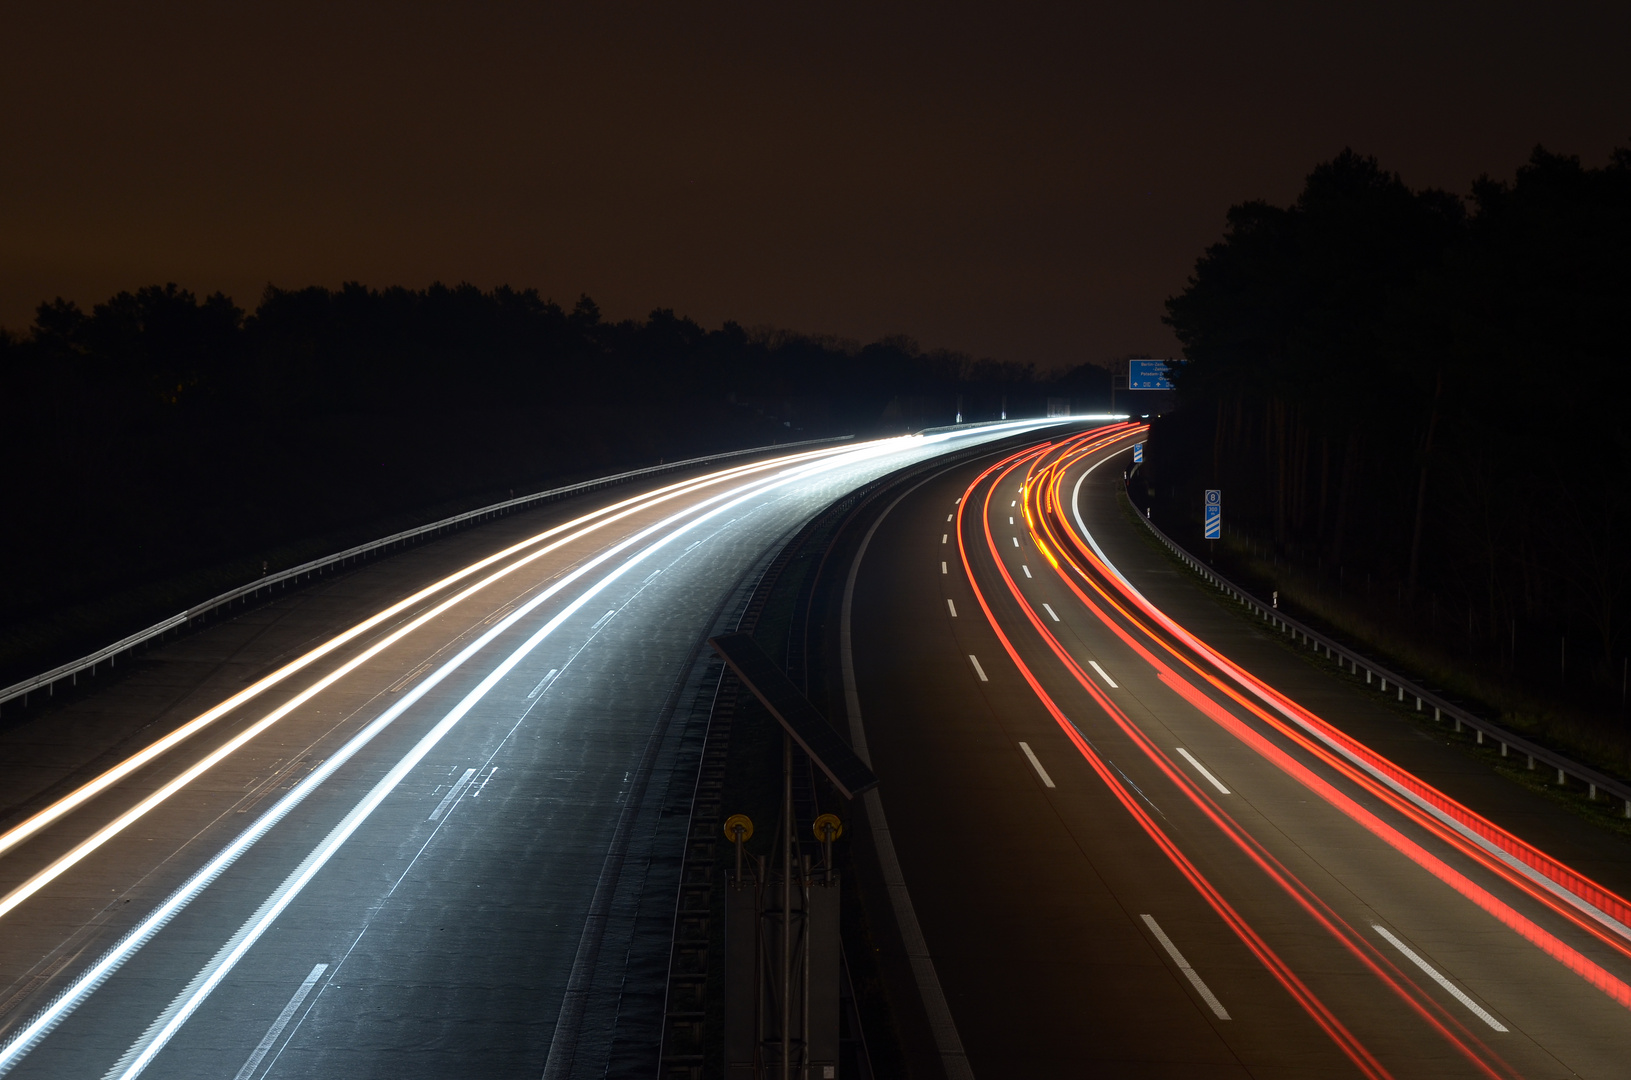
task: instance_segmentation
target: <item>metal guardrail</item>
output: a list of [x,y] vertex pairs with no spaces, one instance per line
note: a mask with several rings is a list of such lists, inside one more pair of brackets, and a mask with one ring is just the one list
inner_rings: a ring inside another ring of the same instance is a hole
[[1457,733],[1465,727],[1472,729],[1480,746],[1488,739],[1499,745],[1502,758],[1513,752],[1526,756],[1528,769],[1535,770],[1537,762],[1556,772],[1558,785],[1565,784],[1568,776],[1586,785],[1589,799],[1597,799],[1599,792],[1623,801],[1625,818],[1631,818],[1631,785],[1574,761],[1449,702],[1412,681],[1343,646],[1287,615],[1212,570],[1162,531],[1147,516],[1139,517],[1161,543],[1204,579],[1278,629],[1332,659],[1343,669],[1364,674],[1367,685],[1376,686],[1381,694],[1395,693],[1400,703],[1414,699],[1417,713],[1431,706],[1435,721],[1451,720]]
[[101,665],[115,666],[117,657],[180,629],[232,603],[254,599],[259,593],[305,579],[390,548],[518,510],[644,478],[745,455],[779,451],[794,447],[847,441],[855,436],[806,440],[726,452],[632,470],[511,499],[402,531],[274,573],[205,601],[90,654],[0,690],[0,705],[21,698],[26,707],[29,695],[43,692],[54,697],[54,685],[65,680],[76,686],[78,674],[94,675]]

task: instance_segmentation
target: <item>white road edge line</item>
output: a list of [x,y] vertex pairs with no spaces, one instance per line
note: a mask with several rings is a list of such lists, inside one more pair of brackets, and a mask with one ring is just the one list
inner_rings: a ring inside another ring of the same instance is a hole
[[1141,917],[1183,973],[1219,1019],[1224,1020],[1231,1019],[1230,1015],[1215,995],[1200,977],[1151,915],[1142,913]]
[[253,1075],[300,1005],[328,968],[327,963],[318,963],[313,968],[273,1023],[264,1037],[235,1076],[234,1080],[246,1080]]
[[1119,686],[1096,661],[1089,660],[1088,663],[1110,688],[1119,688]]
[[1449,993],[1493,1029],[1498,1032],[1506,1033],[1508,1029],[1398,938],[1384,927],[1373,924],[1373,929]]
[[1049,604],[1044,602],[1042,606],[1047,613],[1056,623],[1061,621],[1059,617],[1054,611]]
[[[886,891],[900,931],[909,966],[927,1014],[931,1033],[948,1080],[973,1080],[973,1074],[909,894],[878,791],[875,787],[862,796]],[[852,621],[855,588],[863,558],[880,525],[900,502],[923,485],[951,470],[954,466],[928,476],[897,496],[870,525],[849,567],[840,612],[840,657],[851,744],[862,761],[871,765],[854,669]]]
[[947,597],[946,601],[951,617],[956,617],[957,615],[956,609],[952,598]]
[[1031,748],[1025,741],[1020,741],[1018,744],[1045,786],[1051,789],[1057,787]]
[[1224,785],[1203,765],[1186,749],[1178,746],[1177,752],[1183,756],[1194,768],[1222,794],[1227,795],[1231,794],[1230,790]]
[[977,658],[974,654],[967,654],[981,682],[989,682],[988,678]]

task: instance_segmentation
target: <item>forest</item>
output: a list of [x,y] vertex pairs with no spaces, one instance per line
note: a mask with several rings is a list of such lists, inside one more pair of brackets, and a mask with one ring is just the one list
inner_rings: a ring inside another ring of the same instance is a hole
[[1387,648],[1476,663],[1481,678],[1623,717],[1631,636],[1630,433],[1624,413],[1631,396],[1631,149],[1616,148],[1599,168],[1537,148],[1509,182],[1480,177],[1465,195],[1411,189],[1374,159],[1348,151],[1312,170],[1292,206],[1250,202],[1229,209],[1223,238],[1202,253],[1185,288],[1167,302],[1167,321],[1182,343],[1186,361],[1174,374],[1181,405],[1153,425],[1140,494],[1197,551],[1203,488],[1222,489],[1226,535],[1218,553],[1293,581],[1306,607],[1364,622]]
[[1046,379],[1027,366],[923,348],[904,336],[866,344],[727,322],[713,331],[663,308],[640,320],[607,320],[588,296],[566,308],[531,291],[472,287],[267,289],[251,314],[220,293],[201,298],[172,284],[123,292],[87,310],[61,299],[42,304],[26,333],[0,333],[0,496],[8,509],[0,543],[0,685],[81,653],[256,575],[487,502],[606,473],[724,450],[837,435],[894,434],[953,421],[1042,414],[1047,396],[1073,397],[1080,407],[1109,399],[1110,376],[1092,364]]

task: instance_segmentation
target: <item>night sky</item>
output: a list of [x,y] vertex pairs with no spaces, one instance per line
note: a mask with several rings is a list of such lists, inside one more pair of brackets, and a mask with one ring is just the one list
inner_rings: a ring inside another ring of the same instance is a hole
[[1479,172],[1507,178],[1537,142],[1597,165],[1631,134],[1631,4],[1500,3],[952,5],[724,4],[9,4],[0,15],[0,325],[23,329],[40,299],[60,294],[88,305],[117,290],[172,280],[199,293],[222,289],[251,309],[265,285],[512,283],[569,302],[586,291],[614,318],[668,306],[711,326],[727,318],[868,340],[886,334],[1045,367],[1176,348],[1158,317],[1234,201],[1292,199],[1308,169],[1351,144],[1416,185],[1465,190]]

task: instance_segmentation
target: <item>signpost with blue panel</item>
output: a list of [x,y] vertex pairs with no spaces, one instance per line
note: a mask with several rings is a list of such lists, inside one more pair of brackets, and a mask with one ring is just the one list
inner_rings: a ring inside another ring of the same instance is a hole
[[1221,490],[1215,489],[1207,489],[1205,495],[1204,538],[1214,541],[1220,537],[1221,521]]
[[1175,387],[1168,378],[1168,361],[1152,359],[1128,360],[1128,390],[1171,390]]
[[1139,442],[1134,445],[1133,450],[1133,461],[1136,463],[1143,463],[1144,442]]

